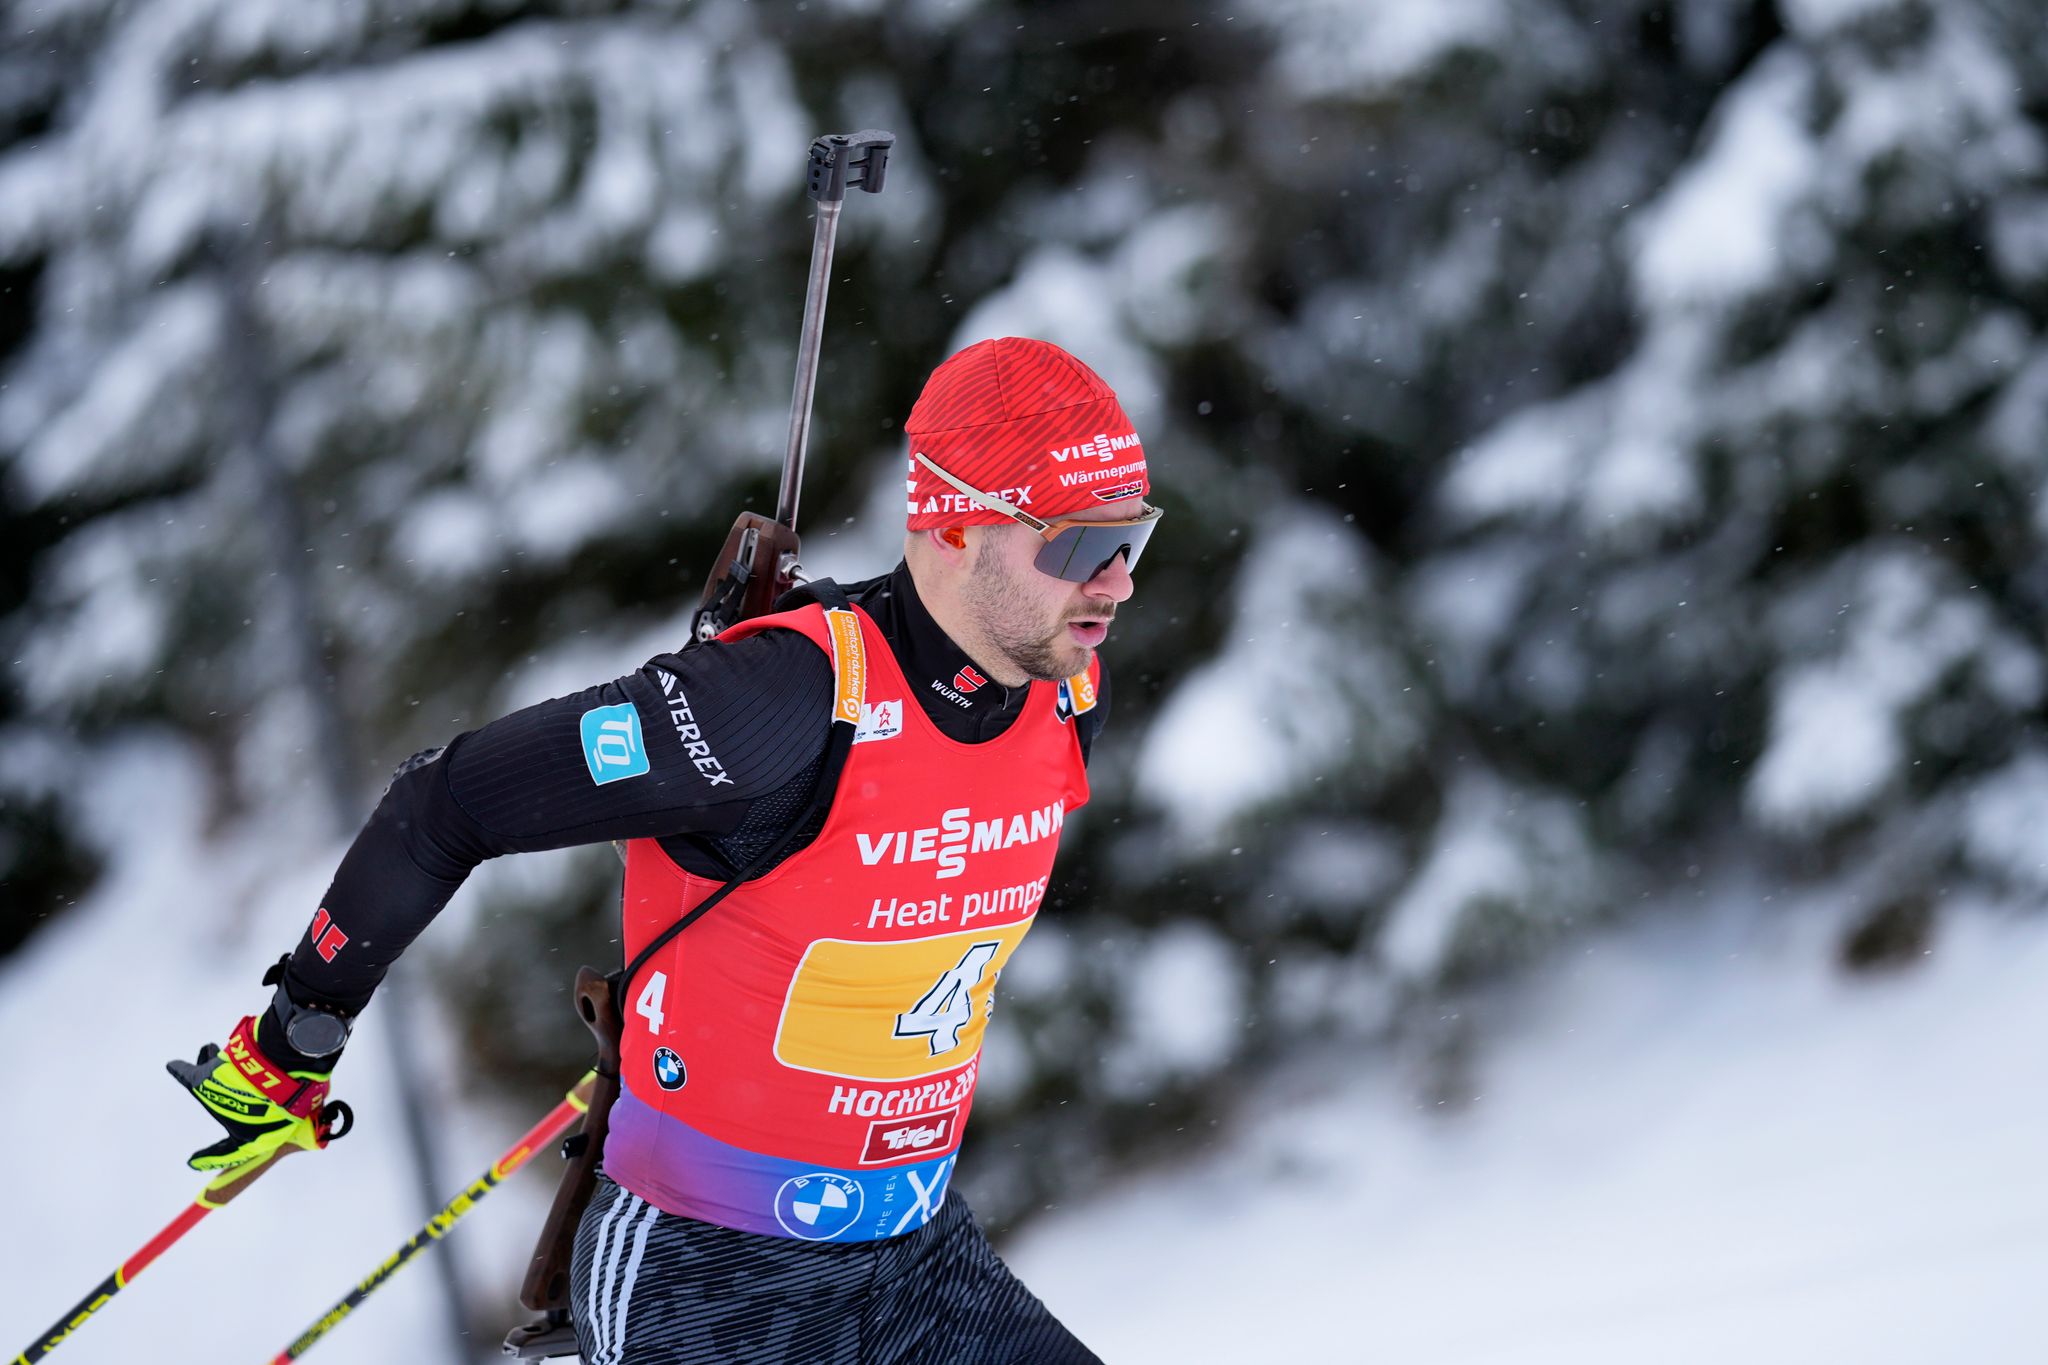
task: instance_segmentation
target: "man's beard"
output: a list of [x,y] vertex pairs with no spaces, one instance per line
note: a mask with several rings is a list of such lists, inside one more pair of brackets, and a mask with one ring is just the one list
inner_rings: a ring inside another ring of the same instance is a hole
[[[1090,650],[1067,639],[1065,616],[1043,634],[1031,596],[1020,589],[1015,580],[985,548],[977,557],[961,590],[964,603],[977,614],[991,644],[1026,677],[1033,680],[1058,681],[1074,676],[1086,668]],[[1087,613],[1105,620],[1114,610]]]

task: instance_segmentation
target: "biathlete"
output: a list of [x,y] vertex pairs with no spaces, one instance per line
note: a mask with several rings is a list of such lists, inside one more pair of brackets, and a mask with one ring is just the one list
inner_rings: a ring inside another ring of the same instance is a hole
[[[1005,338],[970,346],[934,371],[908,419],[904,560],[881,578],[802,586],[763,616],[603,685],[505,716],[404,764],[344,858],[305,935],[272,973],[269,1007],[172,1072],[227,1130],[189,1163],[213,1171],[324,1142],[318,1117],[348,1031],[386,971],[481,860],[509,853],[624,840],[626,959],[782,842],[784,848],[686,930],[652,952],[622,990],[622,1089],[612,1112],[599,1185],[576,1232],[572,1313],[587,1365],[705,1362],[1085,1362],[1097,1359],[1006,1269],[951,1184],[996,981],[1042,904],[1064,821],[1088,800],[1087,758],[1108,711],[1109,685],[1097,655],[1155,524],[1143,447],[1112,390],[1079,360],[1045,341]],[[854,728],[831,764],[834,725]]]

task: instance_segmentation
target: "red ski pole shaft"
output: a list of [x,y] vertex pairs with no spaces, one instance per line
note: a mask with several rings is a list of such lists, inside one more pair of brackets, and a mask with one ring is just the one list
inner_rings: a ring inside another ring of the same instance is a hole
[[285,1155],[300,1149],[285,1145],[257,1163],[223,1173],[208,1184],[194,1201],[14,1359],[13,1365],[29,1365],[44,1358],[73,1335],[114,1296],[209,1213],[231,1201]]
[[594,1071],[585,1074],[560,1103],[531,1128],[486,1171],[432,1217],[426,1224],[274,1358],[270,1365],[282,1365],[298,1359],[420,1251],[438,1241],[495,1186],[525,1163],[534,1153],[557,1139],[586,1111],[596,1076]]

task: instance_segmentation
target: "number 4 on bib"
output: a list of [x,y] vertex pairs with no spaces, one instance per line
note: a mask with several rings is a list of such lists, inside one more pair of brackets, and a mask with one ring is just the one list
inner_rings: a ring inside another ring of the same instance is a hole
[[657,971],[651,976],[635,1002],[634,1012],[647,1020],[650,1033],[658,1035],[666,1018],[663,1008],[666,984],[666,973]]
[[931,1055],[936,1057],[958,1045],[960,1031],[973,1020],[973,989],[981,983],[987,968],[1002,945],[998,942],[976,943],[964,953],[958,964],[946,970],[910,1011],[897,1015],[893,1036],[900,1038],[927,1037]]

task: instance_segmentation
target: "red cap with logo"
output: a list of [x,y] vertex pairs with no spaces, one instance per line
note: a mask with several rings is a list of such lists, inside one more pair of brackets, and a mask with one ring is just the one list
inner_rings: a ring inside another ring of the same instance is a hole
[[907,530],[1008,522],[1005,514],[980,505],[939,478],[917,458],[920,454],[965,484],[1008,501],[1047,522],[1089,507],[1143,498],[1149,489],[1144,451],[1114,392],[1092,370],[1058,346],[1035,339],[1008,337],[978,342],[948,359],[932,373],[904,427],[909,440]]

